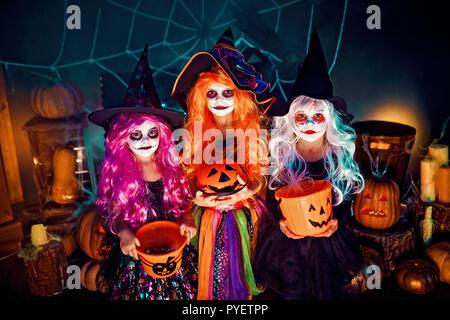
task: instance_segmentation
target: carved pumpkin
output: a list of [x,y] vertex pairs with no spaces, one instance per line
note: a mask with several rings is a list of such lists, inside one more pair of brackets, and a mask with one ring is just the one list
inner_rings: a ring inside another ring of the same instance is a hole
[[75,172],[76,157],[75,153],[72,149],[64,147],[60,147],[55,150],[53,157],[53,168],[54,172],[51,196],[54,202],[61,204],[66,204],[75,202],[79,197],[78,181],[75,176],[74,172]]
[[[197,189],[208,195],[224,196],[233,194],[243,189],[246,185],[248,181],[248,176],[242,167],[233,163],[231,164],[206,164],[199,168],[196,174],[196,185]],[[245,183],[241,184],[238,179],[238,175]]]
[[400,217],[400,209],[399,188],[396,182],[388,178],[382,177],[373,177],[366,179],[364,190],[356,196],[353,208],[355,219],[363,226],[374,229],[386,229],[397,223]]
[[[136,237],[139,239],[141,246],[136,249],[143,266],[144,271],[150,276],[158,278],[165,278],[170,276],[177,272],[181,265],[183,250],[187,242],[187,238],[180,235],[180,230],[179,225],[174,222],[160,220],[145,224],[135,232]],[[166,248],[163,250],[159,249]]]
[[275,197],[279,202],[280,208],[283,215],[286,219],[287,226],[292,233],[301,236],[310,236],[325,232],[331,227],[332,213],[332,197],[331,193],[332,187],[330,182],[323,180],[305,180],[294,186],[286,186],[279,189],[275,193]]
[[90,260],[83,265],[81,269],[80,275],[81,285],[85,288],[89,290],[94,292],[99,291],[103,293],[107,293],[109,289],[110,285],[105,279],[99,272],[100,268],[100,263],[95,260]]
[[396,268],[394,277],[398,285],[405,290],[415,294],[426,294],[432,291],[436,288],[439,281],[439,273],[436,267],[433,263],[420,259],[410,259],[401,262]]
[[425,254],[435,263],[438,268],[440,272],[440,281],[450,284],[450,242],[445,241],[443,242],[437,243],[431,246],[426,249]]
[[42,87],[33,90],[31,96],[31,109],[37,114],[45,118],[54,119],[69,117],[77,113],[80,109],[83,103],[83,96],[76,86],[70,82],[60,82],[62,83]]
[[81,213],[78,218],[77,229],[77,241],[79,246],[86,255],[93,259],[100,260],[100,257],[98,251],[100,247],[105,234],[101,230],[101,218],[93,206],[91,206]]

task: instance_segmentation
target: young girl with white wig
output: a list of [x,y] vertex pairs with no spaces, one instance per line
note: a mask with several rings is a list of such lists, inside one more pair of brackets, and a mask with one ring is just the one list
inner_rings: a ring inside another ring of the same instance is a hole
[[[283,116],[273,118],[273,128],[269,145],[274,170],[270,179],[266,198],[271,214],[261,221],[255,260],[255,275],[258,284],[281,299],[334,299],[338,297],[340,288],[346,284],[363,269],[364,265],[357,239],[348,223],[348,218],[351,214],[351,195],[360,192],[365,184],[357,164],[353,159],[355,145],[353,141],[355,134],[353,129],[347,124],[350,115],[345,112],[345,103],[343,99],[333,96],[331,83],[319,39],[315,30],[312,35],[308,54],[293,86]],[[313,236],[303,236],[293,233],[288,227],[274,194],[277,189],[285,185],[295,185],[306,179],[315,180],[328,180],[332,185],[333,218],[328,223],[332,226],[326,231]]]

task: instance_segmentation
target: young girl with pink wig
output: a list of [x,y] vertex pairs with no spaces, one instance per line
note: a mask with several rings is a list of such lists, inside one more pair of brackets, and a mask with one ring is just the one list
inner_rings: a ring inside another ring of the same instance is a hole
[[190,199],[187,180],[183,175],[173,139],[170,125],[176,127],[182,125],[184,117],[179,113],[162,108],[153,85],[146,55],[147,49],[143,54],[130,84],[127,96],[120,107],[106,108],[90,114],[89,120],[107,129],[105,144],[105,157],[100,170],[96,204],[97,210],[103,219],[103,225],[107,232],[100,249],[102,260],[100,273],[111,282],[110,288],[111,300],[153,300],[196,299],[197,282],[196,251],[189,244],[184,247],[181,266],[174,275],[164,278],[156,278],[145,273],[136,249],[141,245],[134,233],[141,225],[158,220],[168,220],[180,223],[180,232],[190,238],[195,234],[195,228],[190,213],[189,203]]

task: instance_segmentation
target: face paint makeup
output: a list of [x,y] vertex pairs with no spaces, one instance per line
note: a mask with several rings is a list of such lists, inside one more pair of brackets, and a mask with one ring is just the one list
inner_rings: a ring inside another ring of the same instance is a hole
[[128,145],[134,154],[141,157],[146,158],[151,156],[157,149],[159,145],[159,132],[157,128],[157,125],[152,122],[148,120],[139,126],[135,128],[128,138],[127,141]]
[[232,88],[227,86],[222,85],[217,83],[213,83],[208,89],[206,93],[207,98],[208,102],[208,107],[211,112],[215,115],[220,116],[224,116],[228,114],[234,110],[234,92]]
[[299,110],[295,113],[294,124],[295,124],[294,128],[297,135],[302,139],[306,141],[311,142],[315,141],[323,136],[326,130],[328,121],[325,115],[325,109],[320,103],[315,103],[305,108]]

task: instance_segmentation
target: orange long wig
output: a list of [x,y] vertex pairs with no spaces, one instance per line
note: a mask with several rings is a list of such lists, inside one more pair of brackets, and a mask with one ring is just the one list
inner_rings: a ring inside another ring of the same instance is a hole
[[[187,96],[187,105],[189,117],[184,127],[188,130],[191,137],[194,137],[194,122],[202,122],[202,133],[209,129],[219,129],[212,113],[209,109],[206,93],[209,87],[214,83],[218,83],[232,88],[234,92],[234,109],[232,113],[233,119],[232,124],[234,129],[240,129],[245,131],[252,128],[256,133],[257,147],[249,145],[256,142],[249,139],[245,138],[245,163],[243,166],[247,173],[251,183],[258,185],[260,190],[265,185],[266,180],[262,173],[262,169],[268,165],[268,150],[266,142],[260,134],[263,126],[268,120],[263,114],[256,103],[254,93],[238,89],[234,84],[230,77],[219,67],[215,67],[205,72],[202,72]],[[201,144],[191,141],[190,147],[186,148],[192,160],[195,152],[202,152],[211,141],[203,141]],[[185,167],[186,173],[190,179],[195,176],[199,164],[193,164]],[[249,150],[256,150],[256,154],[252,154]],[[253,159],[256,161],[249,161]]]

